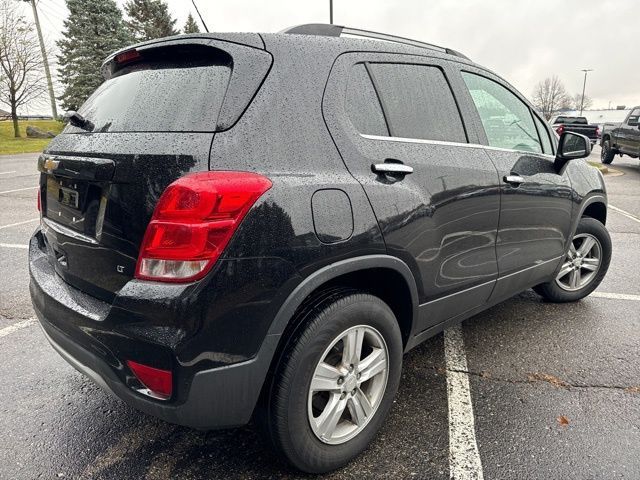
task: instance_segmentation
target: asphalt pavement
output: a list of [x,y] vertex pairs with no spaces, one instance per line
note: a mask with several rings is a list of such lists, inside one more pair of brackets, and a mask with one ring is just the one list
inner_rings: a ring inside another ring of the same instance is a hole
[[[401,386],[388,422],[367,452],[346,468],[322,478],[395,478],[444,479],[460,472],[456,457],[470,458],[468,478],[507,479],[640,478],[640,161],[616,157],[613,166],[618,172],[606,177],[610,203],[608,226],[615,248],[609,274],[596,293],[581,302],[567,305],[546,304],[530,290],[464,322],[460,330],[435,337],[406,355]],[[37,225],[35,154],[0,156],[0,479],[98,478],[103,479],[300,478],[266,448],[252,426],[227,431],[201,432],[171,425],[139,413],[100,390],[60,358],[46,341],[35,321],[28,294],[27,241]],[[456,358],[466,361],[465,368],[451,368],[451,339],[456,339]]]

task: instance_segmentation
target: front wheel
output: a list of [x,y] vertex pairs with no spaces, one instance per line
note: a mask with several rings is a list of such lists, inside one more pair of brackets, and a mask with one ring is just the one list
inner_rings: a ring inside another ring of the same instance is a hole
[[603,142],[601,150],[601,162],[604,164],[611,164],[613,160],[615,155],[615,151],[611,148],[610,140],[608,139]]
[[611,241],[608,231],[602,223],[595,219],[584,216],[580,221],[561,267],[555,278],[551,281],[534,287],[535,291],[547,300],[558,303],[576,301],[587,296],[598,287],[606,274],[610,263],[612,248]]
[[391,309],[380,299],[372,295],[350,291],[327,299],[312,309],[307,309],[298,331],[292,336],[276,370],[261,423],[274,447],[296,468],[309,473],[324,473],[343,466],[364,450],[373,438],[386,418],[399,384],[402,359],[402,342],[398,323]]

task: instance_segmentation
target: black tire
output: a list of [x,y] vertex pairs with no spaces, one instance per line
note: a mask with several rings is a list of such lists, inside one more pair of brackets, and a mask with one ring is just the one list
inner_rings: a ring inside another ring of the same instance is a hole
[[[582,234],[587,234],[596,238],[601,249],[601,255],[599,267],[588,283],[578,290],[568,291],[560,286],[557,277],[548,282],[534,287],[534,291],[550,302],[560,303],[577,301],[587,296],[596,289],[603,279],[607,272],[611,260],[612,246],[610,236],[605,226],[597,220],[589,217],[584,217],[580,220],[574,236],[574,239]],[[568,257],[564,258],[563,263],[567,261]]]
[[[258,424],[274,448],[279,453],[294,467],[305,472],[317,474],[331,471],[345,465],[365,450],[384,422],[392,405],[400,380],[403,350],[402,338],[396,318],[388,305],[375,296],[350,290],[335,292],[303,310],[303,318],[296,318],[300,326],[294,331],[283,352],[275,369],[272,381],[263,399],[262,407],[256,414]],[[333,445],[322,442],[313,432],[308,415],[308,398],[311,381],[316,367],[327,349],[338,336],[350,328],[358,325],[365,325],[376,329],[384,339],[388,350],[388,371],[385,389],[377,408],[358,434],[344,443]]]
[[609,139],[604,139],[601,150],[601,162],[604,164],[611,164],[614,158],[616,153],[611,146]]

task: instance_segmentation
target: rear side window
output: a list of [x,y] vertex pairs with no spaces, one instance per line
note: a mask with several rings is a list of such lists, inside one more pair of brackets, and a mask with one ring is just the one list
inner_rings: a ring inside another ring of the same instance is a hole
[[376,63],[370,65],[372,74],[392,136],[398,137],[466,143],[467,139],[461,118],[453,95],[442,70],[437,67],[421,65]]
[[353,124],[360,133],[381,136],[388,136],[389,134],[384,115],[379,100],[375,91],[368,72],[364,64],[361,63],[356,65],[352,68],[348,82],[345,107],[348,115]]
[[[147,59],[122,68],[111,78],[105,81],[91,96],[80,109],[79,113],[94,124],[93,132],[139,132],[214,131],[231,73],[230,59],[223,56],[217,59],[211,54],[207,56],[195,56],[180,59],[173,55],[165,55]],[[84,131],[69,126],[71,131]]]
[[490,146],[508,149],[539,153],[543,151],[531,112],[526,104],[520,100],[517,96],[498,83],[482,76],[462,71],[463,78],[469,90],[480,117]]

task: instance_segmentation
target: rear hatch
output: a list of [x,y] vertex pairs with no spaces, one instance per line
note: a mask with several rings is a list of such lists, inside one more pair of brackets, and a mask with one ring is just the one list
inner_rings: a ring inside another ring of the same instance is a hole
[[[111,300],[117,291],[133,277],[140,244],[159,197],[169,184],[187,173],[209,169],[210,150],[215,132],[230,129],[248,106],[271,67],[271,56],[262,49],[202,36],[196,36],[142,44],[113,56],[104,63],[103,70],[106,80],[77,112],[87,121],[83,128],[69,124],[39,159],[42,229],[48,255],[58,274],[73,286],[104,300]],[[257,35],[250,44],[261,44]]]

